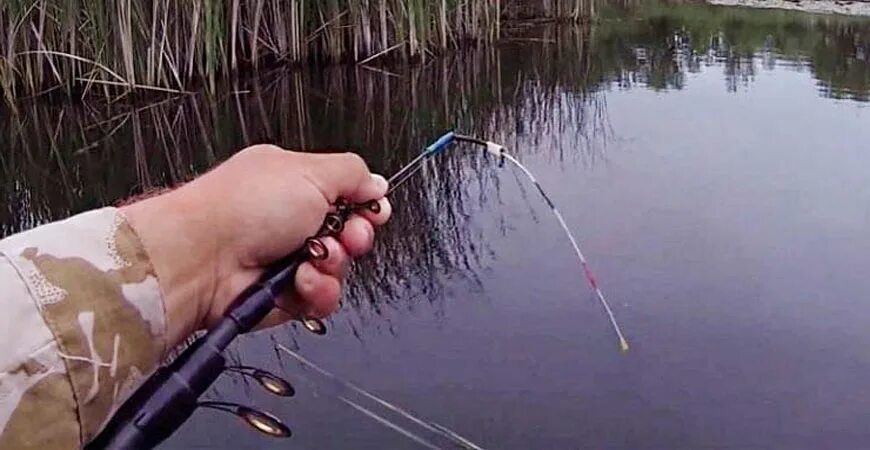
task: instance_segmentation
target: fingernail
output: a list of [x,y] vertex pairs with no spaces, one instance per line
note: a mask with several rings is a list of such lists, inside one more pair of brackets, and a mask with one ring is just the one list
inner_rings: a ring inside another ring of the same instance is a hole
[[377,183],[380,188],[385,191],[388,190],[388,183],[386,179],[382,176],[378,174],[372,174],[371,176],[373,180]]

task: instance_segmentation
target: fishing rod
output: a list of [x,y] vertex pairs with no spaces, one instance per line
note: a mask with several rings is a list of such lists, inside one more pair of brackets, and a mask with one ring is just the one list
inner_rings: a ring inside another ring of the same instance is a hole
[[[321,238],[340,234],[349,215],[365,210],[379,214],[381,205],[376,201],[355,205],[339,199],[334,206],[336,212],[328,213],[317,235],[308,238],[302,248],[271,265],[257,281],[242,292],[233,302],[218,325],[197,340],[168,365],[160,368],[123,404],[97,438],[84,448],[89,449],[149,449],[157,446],[172,434],[200,407],[214,409],[234,414],[262,433],[276,437],[288,437],[291,431],[276,417],[251,407],[220,402],[200,402],[199,398],[223,372],[228,371],[251,377],[270,393],[287,397],[294,395],[292,386],[280,377],[259,369],[227,365],[223,352],[239,335],[252,331],[276,306],[276,299],[293,284],[299,265],[310,260],[325,260],[329,253]],[[302,325],[313,334],[324,335],[327,328],[319,319],[301,318]]]
[[[239,367],[228,367],[223,352],[239,335],[249,332],[276,307],[276,298],[291,287],[300,264],[310,260],[325,260],[329,252],[320,238],[339,235],[350,215],[364,210],[380,213],[380,204],[375,201],[355,205],[338,198],[334,206],[335,211],[327,215],[319,232],[306,240],[302,248],[271,265],[257,281],[242,292],[233,302],[218,325],[196,340],[169,364],[160,368],[121,406],[104,429],[85,449],[152,449],[174,433],[200,407],[233,413],[260,432],[273,437],[289,437],[291,432],[277,417],[247,406],[221,402],[199,402],[200,398],[222,373],[229,370],[252,378],[272,394],[292,397],[293,390],[289,383],[273,374],[259,369]],[[623,351],[628,351],[628,344],[576,240],[555,205],[529,170],[506,151],[504,146],[488,141],[448,132],[430,145],[419,155],[389,178],[388,196],[422,169],[425,163],[446,150],[457,141],[484,147],[487,153],[514,164],[531,180],[555,215],[572,244],[588,281],[606,312]],[[319,335],[326,335],[326,326],[318,319],[302,317],[300,321],[306,330]]]
[[584,275],[606,313],[613,329],[618,338],[621,352],[629,352],[629,345],[618,323],[610,306],[598,284],[597,279],[591,269],[579,245],[578,241],[570,230],[562,215],[532,173],[522,164],[512,156],[504,151],[504,147],[497,146],[497,144],[487,143],[489,152],[493,153],[497,152],[501,157],[506,159],[520,169],[533,183],[550,208],[564,232],[568,238],[580,262]]
[[[376,214],[380,212],[380,205],[376,200],[354,206],[340,199],[335,204],[335,212],[328,214],[317,234],[307,239],[302,248],[271,265],[257,281],[242,292],[233,302],[218,325],[196,340],[168,365],[160,368],[123,404],[100,434],[84,448],[89,450],[102,449],[149,449],[157,446],[176,431],[199,407],[210,408],[234,414],[259,431],[274,437],[288,437],[291,431],[276,417],[250,407],[213,402],[199,402],[200,398],[224,371],[228,369],[223,352],[239,335],[251,331],[276,305],[275,299],[285,290],[291,287],[299,266],[307,260],[326,260],[329,251],[320,238],[339,235],[351,214],[367,209]],[[387,182],[395,184],[389,193],[420,169],[419,163],[442,150],[453,141],[444,136],[426,149],[420,156],[390,178]],[[275,393],[271,386],[277,383],[291,385],[278,376],[259,370],[260,377],[241,370],[241,374],[251,376],[269,392]],[[302,317],[301,321],[305,329],[317,335],[326,335],[326,326],[318,319]],[[293,392],[291,387],[283,391]]]

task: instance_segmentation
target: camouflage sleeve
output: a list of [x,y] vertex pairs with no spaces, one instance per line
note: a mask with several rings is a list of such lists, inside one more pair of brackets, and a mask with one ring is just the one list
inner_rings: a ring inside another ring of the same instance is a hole
[[165,317],[160,289],[149,259],[138,237],[116,208],[107,208],[86,213],[0,240],[0,449],[53,448],[78,448],[93,439],[112,414],[158,365],[165,351]]

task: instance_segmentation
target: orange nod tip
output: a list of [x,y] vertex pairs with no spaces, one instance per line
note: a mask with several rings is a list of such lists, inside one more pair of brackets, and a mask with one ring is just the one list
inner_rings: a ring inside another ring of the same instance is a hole
[[622,353],[627,353],[629,350],[629,345],[627,341],[623,338],[624,339],[620,339],[620,346]]

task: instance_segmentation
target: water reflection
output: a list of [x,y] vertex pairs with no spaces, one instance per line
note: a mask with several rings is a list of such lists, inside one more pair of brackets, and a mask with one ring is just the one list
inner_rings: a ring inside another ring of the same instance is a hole
[[[183,182],[247,145],[269,141],[292,149],[349,148],[362,152],[373,167],[388,174],[412,158],[429,140],[451,127],[506,143],[518,155],[572,167],[605,163],[616,133],[608,118],[608,92],[621,89],[681,90],[690,86],[708,67],[724,68],[724,91],[740,91],[767,70],[805,71],[817,79],[820,96],[866,102],[870,85],[867,21],[770,11],[740,10],[691,4],[670,8],[645,3],[632,12],[609,10],[600,24],[575,29],[519,28],[510,30],[512,39],[495,50],[469,52],[414,68],[339,68],[301,73],[278,71],[224,89],[220,96],[169,97],[151,105],[81,105],[66,107],[32,104],[20,106],[18,115],[0,117],[0,134],[7,147],[0,155],[0,233],[5,235],[161,186]],[[513,225],[502,213],[510,189],[501,185],[494,163],[478,153],[455,152],[395,194],[396,219],[382,234],[377,252],[358,264],[346,296],[347,307],[337,326],[349,328],[361,338],[360,330],[393,332],[387,311],[425,306],[440,315],[446,287],[473,286],[495,256],[477,217],[507,234]],[[647,323],[688,323],[687,317],[718,317],[703,311],[690,315],[720,288],[723,303],[734,301],[731,290],[709,280],[729,277],[700,270],[707,264],[705,228],[694,229],[680,207],[667,203],[678,195],[665,189],[649,191],[663,194],[647,199],[638,188],[636,204],[651,203],[642,227],[615,221],[600,226],[613,226],[614,236],[654,233],[697,260],[672,262],[676,268],[663,269],[653,260],[622,293],[667,299],[675,316],[656,322],[659,312],[645,311]],[[687,386],[693,382],[673,375],[670,363],[696,375],[709,350],[690,347],[676,357],[663,349],[637,373]],[[586,426],[591,430],[610,430],[611,422],[594,420],[598,413],[624,414],[624,410],[605,406],[632,393],[619,386],[586,404],[598,407]],[[549,374],[552,405],[574,412],[564,394],[578,384],[575,366],[563,376]],[[538,350],[537,358],[556,358],[555,342],[524,340],[522,324],[510,324],[518,329],[513,347]],[[662,404],[687,397],[684,392],[647,381],[652,397]],[[507,414],[525,410],[507,402],[501,408],[480,404],[466,407],[467,416],[483,417],[497,409]],[[631,426],[668,429],[659,410],[644,416],[641,409]],[[738,392],[759,392],[763,389],[712,390],[714,382],[696,389],[716,392],[709,405],[723,403]],[[733,351],[726,346],[715,353],[746,372],[743,348]],[[704,285],[682,305],[672,294],[683,283]],[[288,341],[288,332],[280,330],[266,340],[257,336],[259,349]],[[688,328],[654,329],[649,325],[645,337],[678,335]],[[578,424],[552,421],[553,428],[574,439]],[[662,123],[648,119],[665,134],[682,131],[680,122]],[[637,244],[648,251],[635,253],[668,258],[656,244]],[[679,184],[698,194],[710,188],[709,181]],[[505,443],[532,439],[518,427]],[[821,234],[807,229],[794,242],[810,242]],[[607,385],[606,374],[600,374],[586,393]],[[253,351],[233,355],[234,361],[252,363]],[[562,331],[574,329],[573,317],[554,324]],[[692,417],[712,410],[682,404]],[[722,123],[723,128],[747,132],[746,124]],[[795,371],[790,377],[814,382],[807,371]],[[780,372],[768,377],[763,370],[753,380],[776,380]],[[530,213],[538,198],[526,188]],[[418,392],[422,402],[432,401],[423,387]],[[793,203],[804,201],[803,191],[795,191]],[[692,99],[711,101],[700,89]],[[495,351],[479,345],[468,353]],[[777,268],[795,258],[777,258]],[[601,333],[611,352],[610,334]],[[636,442],[650,437],[638,431]],[[741,229],[759,226],[755,219]],[[779,235],[770,231],[764,243]],[[626,330],[642,335],[642,327]],[[665,135],[660,142],[677,140]]]
[[[758,70],[781,64],[815,73],[821,95],[867,101],[870,82],[870,25],[865,21],[782,12],[732,9],[690,4],[676,7],[647,4],[628,11],[611,9],[599,25],[576,28],[519,28],[505,31],[515,37],[497,50],[471,52],[418,67],[397,70],[371,67],[343,68],[305,72],[275,71],[249,82],[226,87],[222,95],[167,98],[150,105],[80,105],[61,107],[32,103],[0,120],[0,131],[8,147],[0,156],[0,195],[5,201],[0,213],[0,233],[5,235],[161,186],[181,183],[247,145],[264,142],[300,149],[349,148],[362,152],[374,168],[388,174],[413,157],[415,152],[443,130],[454,127],[507,143],[519,154],[546,147],[554,159],[579,158],[591,164],[604,158],[611,131],[603,88],[644,86],[654,89],[682,89],[687,75],[710,65],[724,64],[728,91],[750,82]],[[473,278],[491,250],[466,220],[472,214],[498,214],[499,185],[488,162],[475,153],[456,152],[395,195],[400,224],[387,229],[378,252],[357,268],[361,275],[350,286],[348,300],[359,310],[376,314],[397,299],[422,298],[435,303],[440,298],[438,277],[446,273]]]
[[[362,68],[303,73],[276,71],[245,85],[234,86],[219,98],[179,97],[136,108],[114,106],[59,108],[31,105],[14,120],[3,122],[11,147],[2,160],[4,205],[0,221],[5,235],[88,208],[111,203],[132,194],[182,182],[247,145],[269,141],[292,149],[357,149],[379,171],[390,173],[409,160],[436,134],[453,126],[504,141],[514,122],[520,134],[547,135],[551,127],[585,122],[587,94],[567,99],[564,85],[542,82],[526,72],[538,62],[510,68],[511,77],[502,82],[503,67],[498,52],[478,52],[397,73]],[[358,267],[359,274],[349,286],[348,301],[362,313],[378,313],[397,299],[421,298],[434,303],[441,298],[438,277],[447,272],[471,279],[490,250],[477,231],[466,225],[466,217],[491,207],[499,189],[482,155],[462,148],[441,158],[437,165],[411,181],[393,197],[401,223],[386,229],[378,252]]]
[[867,101],[870,97],[870,22],[865,18],[811,15],[789,11],[732,8],[690,3],[676,7],[651,2],[638,7],[632,12],[611,10],[606,22],[597,28],[593,51],[601,56],[601,76],[626,88],[637,83],[657,89],[680,89],[684,86],[686,73],[698,72],[702,65],[725,64],[727,88],[732,91],[749,82],[759,69],[772,69],[774,64],[785,64],[797,70],[809,70],[817,80],[820,94],[826,97]]
[[[758,69],[788,62],[796,70],[812,70],[824,96],[867,100],[870,81],[870,25],[865,21],[784,12],[747,10],[691,5],[669,8],[652,3],[630,13],[610,11],[600,25],[575,29],[531,28],[508,30],[516,37],[497,51],[475,52],[396,72],[370,67],[292,73],[277,71],[242,85],[228,86],[223,95],[170,98],[138,108],[120,105],[83,105],[60,107],[32,104],[0,121],[7,148],[0,157],[0,190],[5,206],[0,212],[0,229],[4,235],[157,187],[182,182],[247,145],[268,141],[294,149],[351,148],[362,152],[376,169],[389,173],[406,161],[433,136],[452,126],[509,143],[521,154],[532,148],[550,148],[554,159],[583,158],[592,163],[603,158],[610,130],[602,87],[680,89],[686,84],[686,74],[701,70],[702,65],[724,64],[728,90],[750,82]],[[403,225],[388,229],[382,250],[359,268],[367,278],[391,282],[351,285],[351,299],[366,298],[374,313],[392,298],[408,298],[404,286],[415,285],[424,299],[438,298],[437,274],[452,271],[472,277],[488,251],[486,244],[466,224],[465,217],[492,205],[486,198],[499,195],[497,183],[478,154],[456,154],[446,157],[437,170],[415,180],[395,198]],[[465,201],[473,191],[477,202]]]

